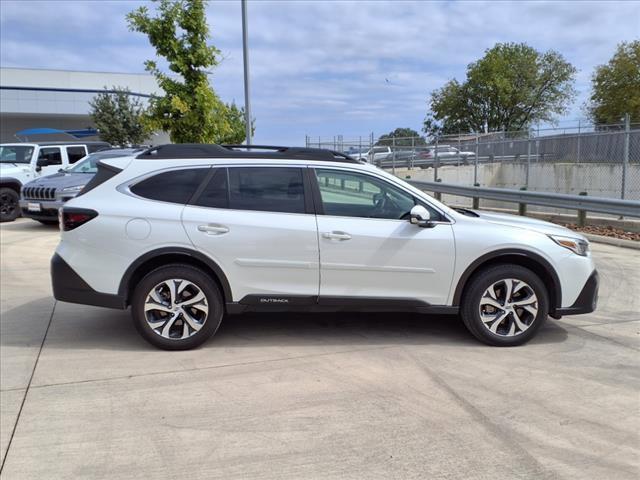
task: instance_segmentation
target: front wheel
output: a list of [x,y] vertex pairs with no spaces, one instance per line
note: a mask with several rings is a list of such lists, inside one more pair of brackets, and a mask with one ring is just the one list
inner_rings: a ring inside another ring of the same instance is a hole
[[0,190],[0,222],[10,222],[15,220],[20,214],[19,195],[13,188],[3,187]]
[[539,277],[529,269],[516,265],[507,264],[490,267],[479,272],[469,279],[462,299],[461,316],[466,327],[479,340],[487,344],[497,346],[517,346],[530,340],[546,320],[549,302],[547,290]]
[[223,298],[215,281],[203,271],[193,266],[182,264],[175,264],[158,268],[145,276],[138,284],[133,293],[131,305],[134,323],[140,334],[150,343],[159,348],[169,350],[183,350],[195,348],[214,335],[221,323],[224,311]]

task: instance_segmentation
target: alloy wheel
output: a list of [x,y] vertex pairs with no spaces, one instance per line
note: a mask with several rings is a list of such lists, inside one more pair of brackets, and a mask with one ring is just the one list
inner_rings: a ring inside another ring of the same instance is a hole
[[492,333],[500,336],[509,337],[520,335],[533,324],[538,314],[538,299],[532,287],[522,280],[510,278],[496,281],[486,289],[480,301],[479,307],[481,323]]
[[168,279],[156,285],[147,295],[144,306],[145,319],[149,327],[157,334],[169,340],[181,340],[191,337],[200,331],[206,322],[209,312],[207,299],[201,288],[194,283],[183,279]]

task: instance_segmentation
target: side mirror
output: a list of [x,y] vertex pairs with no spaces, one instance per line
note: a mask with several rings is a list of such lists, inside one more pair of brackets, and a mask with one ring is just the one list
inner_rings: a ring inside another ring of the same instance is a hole
[[42,167],[38,164],[37,166],[36,164],[35,170],[36,172],[40,172],[42,169]]
[[433,225],[430,220],[430,213],[426,208],[421,205],[416,205],[411,209],[410,214],[410,223],[424,228],[427,227],[432,227]]

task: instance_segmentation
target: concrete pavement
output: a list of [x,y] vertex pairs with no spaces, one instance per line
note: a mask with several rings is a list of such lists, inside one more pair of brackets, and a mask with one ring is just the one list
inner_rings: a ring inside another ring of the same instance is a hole
[[284,315],[248,315],[226,318],[218,334],[201,349],[187,352],[163,352],[148,346],[136,333],[126,312],[53,302],[49,285],[48,262],[57,241],[57,230],[24,220],[1,226],[0,325],[0,445],[4,462],[2,479],[45,478],[306,478],[400,479],[411,478],[577,478],[637,479],[640,472],[640,256],[632,250],[596,244],[592,245],[602,280],[599,310],[593,314],[549,321],[529,345],[511,349],[489,348],[474,341],[457,319],[400,314]]

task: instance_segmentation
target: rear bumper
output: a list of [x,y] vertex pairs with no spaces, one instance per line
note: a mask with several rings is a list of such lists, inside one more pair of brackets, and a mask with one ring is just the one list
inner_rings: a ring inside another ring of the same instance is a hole
[[67,302],[118,309],[126,309],[126,304],[124,297],[117,295],[101,293],[94,290],[69,266],[61,256],[56,253],[51,260],[51,274],[53,293],[56,300]]
[[595,269],[587,280],[584,286],[573,305],[569,307],[556,309],[554,317],[558,318],[565,315],[571,315],[591,313],[596,310],[599,285],[599,277],[598,273]]

